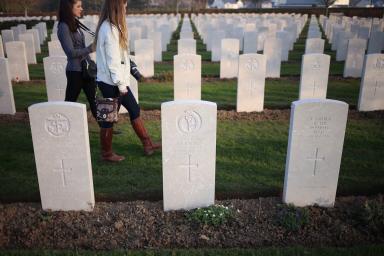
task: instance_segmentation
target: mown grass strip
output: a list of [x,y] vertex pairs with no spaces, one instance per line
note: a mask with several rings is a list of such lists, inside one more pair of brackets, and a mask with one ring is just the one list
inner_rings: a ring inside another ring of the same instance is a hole
[[[216,194],[218,198],[230,198],[236,195],[240,197],[277,196],[281,193],[283,186],[285,162],[288,138],[289,120],[282,121],[219,121],[217,133],[216,184]],[[136,199],[161,200],[162,196],[162,175],[161,152],[151,157],[145,157],[142,152],[142,147],[138,139],[127,121],[121,121],[116,127],[123,131],[122,135],[115,136],[114,145],[115,151],[126,156],[126,160],[118,164],[110,164],[100,161],[99,129],[95,123],[90,123],[89,128],[94,184],[96,196],[99,200],[132,200]],[[353,119],[348,121],[340,174],[338,190],[339,195],[354,195],[373,194],[384,192],[384,164],[381,160],[384,146],[384,120],[365,118],[363,119]],[[19,123],[1,123],[0,129],[7,132],[0,133],[0,141],[7,147],[2,147],[0,151],[0,160],[2,164],[0,168],[0,201],[39,201],[39,195],[30,129],[29,124]],[[154,139],[160,139],[160,121],[147,121],[146,124]]]

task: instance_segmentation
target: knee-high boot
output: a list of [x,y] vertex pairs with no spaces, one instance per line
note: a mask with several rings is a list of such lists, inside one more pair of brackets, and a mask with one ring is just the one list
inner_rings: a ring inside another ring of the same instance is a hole
[[160,150],[161,148],[161,143],[156,143],[152,142],[152,141],[146,130],[143,122],[141,118],[139,117],[137,118],[131,122],[133,128],[135,132],[140,139],[143,145],[144,149],[144,154],[147,155],[151,155],[153,154],[155,150]]
[[101,156],[102,160],[112,162],[119,162],[125,159],[125,157],[124,156],[120,156],[114,153],[112,149],[113,128],[100,128],[100,136],[101,152]]

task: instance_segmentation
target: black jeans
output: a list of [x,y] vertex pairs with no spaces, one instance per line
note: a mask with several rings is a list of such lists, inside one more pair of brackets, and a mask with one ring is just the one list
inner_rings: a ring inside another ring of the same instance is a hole
[[[134,120],[140,116],[140,108],[129,87],[127,87],[128,91],[129,92],[125,95],[121,96],[118,87],[101,82],[97,82],[99,88],[104,98],[119,98],[119,105],[123,105],[127,110],[129,113],[131,122],[133,120]],[[105,128],[111,128],[113,127],[113,123],[107,122],[99,122],[100,127]]]
[[89,103],[89,106],[93,116],[96,120],[96,104],[95,100],[96,88],[96,82],[93,80],[87,80],[82,77],[82,73],[78,71],[66,71],[67,81],[67,86],[66,90],[65,101],[72,102],[76,102],[82,89],[83,89]]

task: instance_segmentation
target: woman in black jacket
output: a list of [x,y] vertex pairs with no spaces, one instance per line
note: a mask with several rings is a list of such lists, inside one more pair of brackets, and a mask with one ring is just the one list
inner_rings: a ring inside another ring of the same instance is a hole
[[95,101],[96,85],[94,78],[87,78],[82,75],[82,62],[86,59],[90,58],[89,54],[95,51],[95,46],[92,44],[86,47],[85,44],[85,37],[79,26],[79,23],[77,19],[81,17],[83,9],[82,6],[82,1],[78,0],[60,0],[60,4],[58,14],[58,21],[59,21],[57,34],[62,47],[67,57],[66,75],[67,79],[67,86],[66,90],[65,101],[76,102],[80,93],[81,89],[83,89],[89,103],[92,114],[96,119],[96,105]]

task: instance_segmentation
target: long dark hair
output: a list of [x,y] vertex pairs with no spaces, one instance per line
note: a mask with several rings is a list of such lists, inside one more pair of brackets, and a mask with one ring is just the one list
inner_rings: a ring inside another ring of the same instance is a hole
[[60,0],[59,8],[58,13],[58,21],[66,23],[71,31],[74,32],[78,29],[78,24],[76,21],[75,17],[72,12],[73,6],[80,0]]

